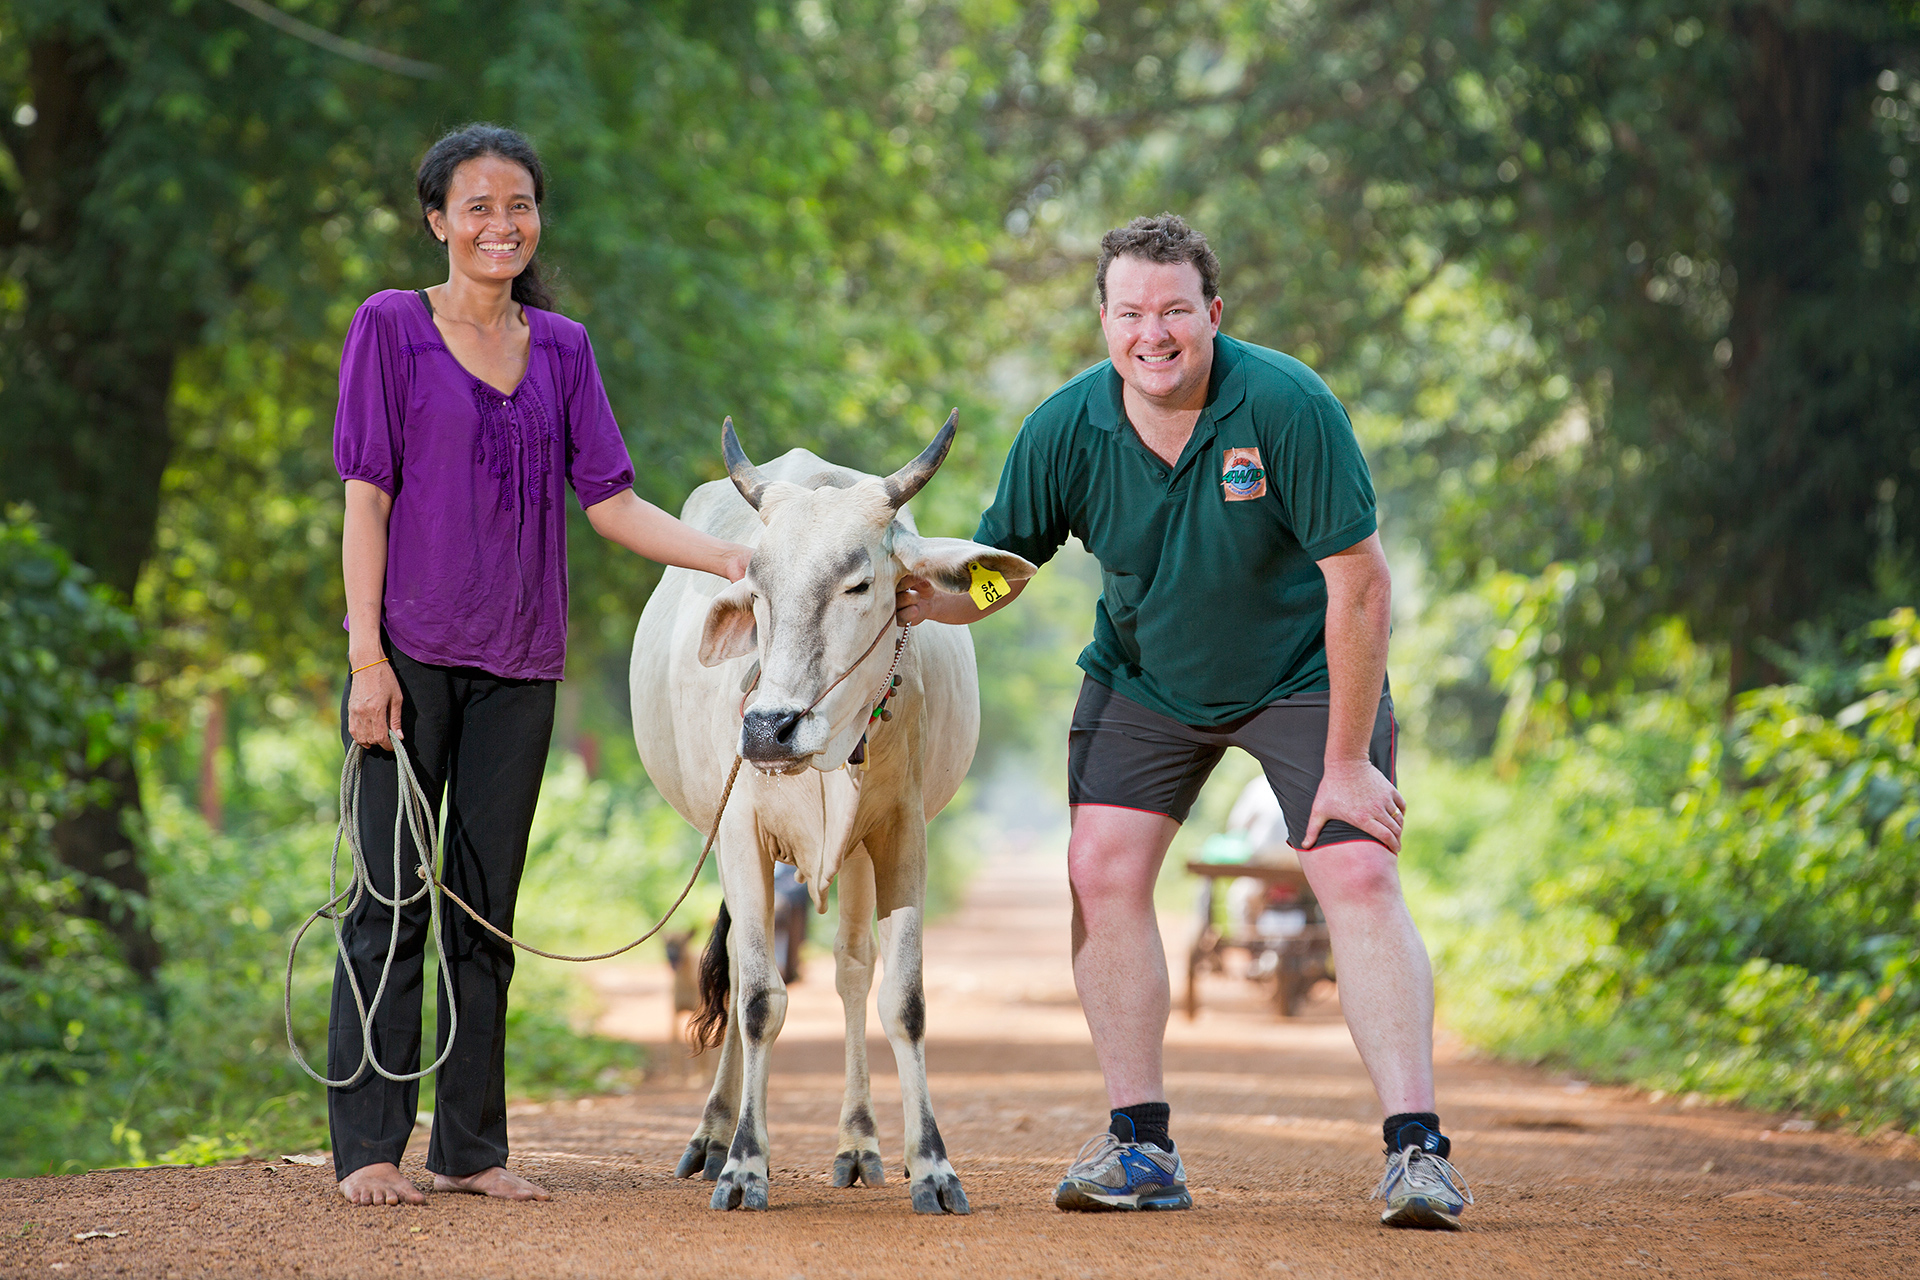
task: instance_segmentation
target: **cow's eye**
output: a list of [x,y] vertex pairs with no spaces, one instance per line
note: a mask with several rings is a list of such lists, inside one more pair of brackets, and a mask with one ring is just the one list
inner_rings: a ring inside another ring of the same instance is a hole
[[846,593],[854,595],[865,594],[870,590],[871,582],[860,582],[848,588]]

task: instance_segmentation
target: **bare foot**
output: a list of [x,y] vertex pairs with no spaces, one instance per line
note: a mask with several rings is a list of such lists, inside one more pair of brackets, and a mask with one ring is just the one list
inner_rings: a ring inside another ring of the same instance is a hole
[[422,1204],[426,1199],[420,1190],[391,1163],[377,1163],[359,1168],[338,1183],[340,1193],[354,1205]]
[[435,1173],[433,1190],[462,1192],[512,1200],[550,1200],[550,1194],[542,1187],[500,1166],[496,1166],[468,1175],[456,1177]]

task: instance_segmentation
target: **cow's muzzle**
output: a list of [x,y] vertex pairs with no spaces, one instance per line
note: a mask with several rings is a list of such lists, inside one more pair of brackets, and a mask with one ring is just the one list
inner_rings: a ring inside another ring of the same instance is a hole
[[803,767],[822,745],[811,741],[816,735],[807,731],[809,715],[807,709],[787,707],[757,708],[746,711],[741,728],[740,753],[745,760],[764,771],[789,772]]

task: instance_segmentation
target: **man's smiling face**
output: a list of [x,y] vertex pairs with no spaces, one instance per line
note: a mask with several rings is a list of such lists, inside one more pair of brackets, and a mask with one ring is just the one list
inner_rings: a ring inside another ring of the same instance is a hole
[[1168,409],[1201,407],[1210,374],[1213,346],[1223,305],[1221,298],[1205,299],[1200,271],[1191,263],[1159,263],[1124,254],[1109,262],[1106,278],[1106,302],[1099,313],[1112,364],[1129,388],[1152,404]]

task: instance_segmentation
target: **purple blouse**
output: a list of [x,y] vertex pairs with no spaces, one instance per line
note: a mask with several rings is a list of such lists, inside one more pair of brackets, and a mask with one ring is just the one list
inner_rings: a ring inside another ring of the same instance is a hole
[[409,656],[431,664],[478,668],[504,678],[559,679],[563,673],[568,613],[563,476],[584,509],[633,486],[632,464],[600,379],[584,326],[552,312],[525,307],[531,332],[528,372],[509,396],[469,374],[450,353],[418,294],[390,289],[369,297],[354,316],[343,351],[334,454],[340,477],[371,482],[392,497],[382,622],[392,643]]

